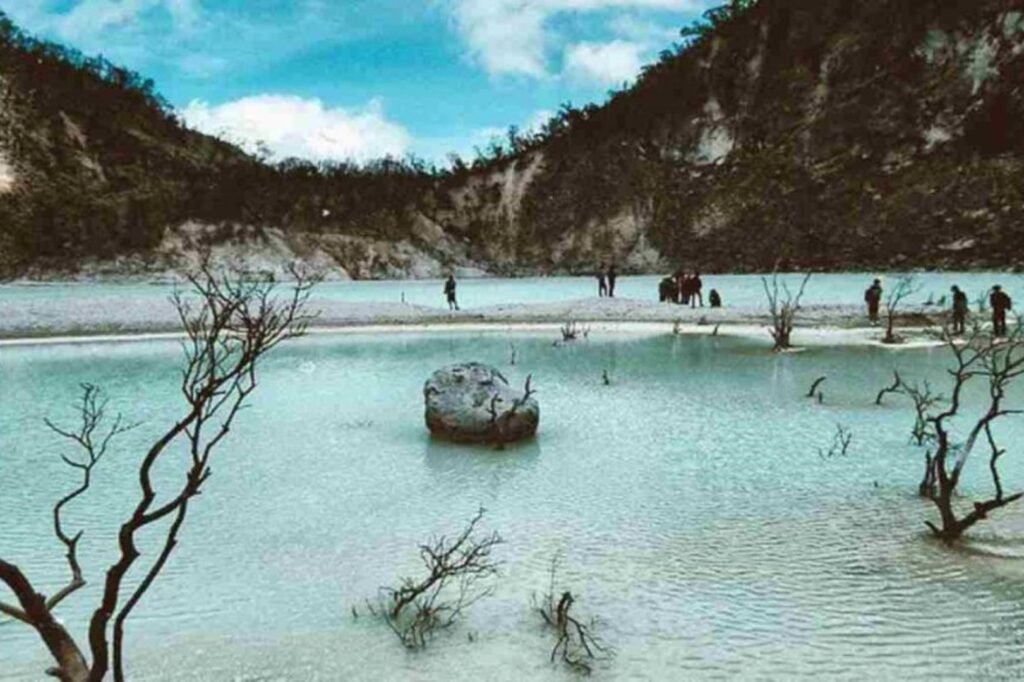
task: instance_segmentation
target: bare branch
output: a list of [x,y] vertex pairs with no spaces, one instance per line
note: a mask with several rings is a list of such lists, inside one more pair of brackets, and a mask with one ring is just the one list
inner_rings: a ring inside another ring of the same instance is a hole
[[[948,407],[940,412],[928,415],[924,421],[934,430],[935,451],[930,462],[934,493],[930,496],[939,511],[940,524],[927,523],[936,536],[948,543],[958,540],[965,531],[994,511],[1021,498],[1023,493],[1005,494],[997,463],[1006,452],[996,442],[992,429],[993,422],[1017,411],[1003,406],[1010,384],[1024,373],[1024,329],[1020,322],[1005,341],[985,336],[977,325],[965,343],[958,342],[949,328],[944,331],[943,337],[955,360],[955,366],[950,372],[953,385]],[[991,499],[973,503],[973,511],[960,518],[952,506],[961,475],[978,440],[983,437],[988,442],[990,453],[988,465],[995,493]],[[962,395],[966,385],[975,377],[987,380],[988,408],[976,419],[964,442],[953,442],[948,422],[961,413]]]
[[903,343],[903,338],[897,335],[894,330],[895,318],[899,307],[906,298],[920,291],[922,287],[916,280],[916,276],[912,274],[900,276],[888,296],[886,301],[887,317],[887,331],[882,343],[892,344]]
[[601,641],[593,632],[595,621],[585,624],[572,614],[571,610],[576,601],[571,592],[566,590],[555,600],[558,564],[560,558],[557,554],[552,558],[549,576],[549,586],[540,605],[534,595],[534,605],[547,626],[551,628],[555,637],[555,643],[550,654],[551,663],[560,658],[571,670],[588,676],[592,671],[592,665],[595,660],[608,659],[614,656],[614,652]]
[[382,587],[380,608],[370,608],[372,614],[380,612],[391,629],[407,648],[423,648],[435,630],[450,627],[470,605],[491,593],[491,587],[480,586],[480,582],[497,574],[499,565],[492,557],[492,551],[504,540],[495,532],[479,538],[474,534],[486,511],[482,507],[458,535],[452,541],[443,536],[434,538],[420,547],[420,556],[427,574],[421,579],[403,578],[398,587]]
[[780,283],[777,270],[772,273],[770,286],[768,279],[762,275],[761,280],[768,302],[769,313],[772,319],[772,326],[769,331],[774,341],[774,351],[781,351],[791,347],[790,337],[794,328],[796,315],[800,308],[800,302],[811,277],[811,273],[806,273],[795,296],[786,282],[782,282],[782,293],[780,293]]
[[893,370],[894,380],[891,385],[880,390],[876,396],[875,405],[882,405],[884,396],[889,393],[899,393],[903,386],[903,382],[899,373],[897,370]]
[[850,446],[852,442],[853,434],[848,428],[841,424],[836,424],[836,428],[831,445],[827,451],[820,448],[818,449],[819,457],[823,459],[830,459],[834,457],[847,455]]
[[[89,637],[94,656],[94,675],[101,677],[111,665],[115,681],[124,680],[123,661],[124,626],[129,616],[162,570],[176,546],[178,532],[185,518],[190,501],[201,493],[202,487],[211,475],[210,462],[214,450],[230,432],[233,423],[257,385],[256,370],[262,357],[282,342],[302,335],[314,316],[305,312],[310,293],[318,278],[297,273],[289,296],[278,299],[272,279],[266,277],[253,280],[214,275],[206,265],[189,277],[198,306],[177,292],[172,299],[186,332],[181,388],[188,411],[147,451],[139,470],[140,498],[130,518],[121,526],[119,537],[120,558],[108,569],[102,603],[91,619]],[[144,528],[170,515],[175,518],[165,533],[163,546],[137,587],[122,605],[121,590],[124,577],[140,556],[135,543],[135,535]],[[191,460],[179,487],[158,507],[151,472],[173,441],[184,440]],[[108,657],[105,633],[113,618],[112,662]]]
[[[256,369],[263,356],[281,343],[302,334],[313,316],[304,311],[314,279],[299,275],[288,298],[277,299],[271,279],[244,280],[215,275],[206,268],[188,278],[195,289],[189,298],[176,291],[172,300],[185,333],[185,366],[181,374],[181,391],[186,404],[183,416],[151,445],[142,458],[138,471],[139,499],[130,517],[121,525],[118,535],[119,556],[106,573],[101,600],[89,623],[88,640],[92,661],[89,665],[75,641],[54,616],[54,608],[85,584],[77,552],[82,533],[66,530],[64,516],[70,505],[91,489],[93,470],[106,456],[114,439],[137,426],[126,423],[120,415],[107,418],[107,401],[98,387],[86,383],[78,405],[79,423],[71,429],[46,420],[47,427],[74,446],[74,453],[60,453],[61,460],[82,478],[77,487],[57,501],[53,509],[53,530],[63,547],[71,576],[67,585],[48,598],[35,588],[19,567],[0,559],[0,579],[17,598],[18,604],[0,604],[0,612],[37,630],[57,664],[50,674],[70,682],[99,682],[111,674],[116,682],[124,681],[123,654],[125,621],[163,569],[173,551],[189,505],[211,475],[210,463],[214,450],[223,440],[257,384]],[[142,581],[125,597],[122,583],[141,555],[135,544],[138,532],[168,516],[173,516],[158,554],[144,570]],[[189,454],[178,486],[158,493],[151,473],[172,444],[181,441]]]
[[826,376],[819,377],[812,383],[808,392],[806,395],[807,398],[813,398],[817,395],[819,396],[822,394],[818,393],[819,386],[827,380]]
[[554,345],[557,346],[573,342],[579,340],[580,338],[587,339],[589,336],[590,327],[578,324],[575,320],[568,320],[560,327],[560,331],[562,338],[560,342],[556,341]]
[[65,548],[65,556],[70,572],[70,580],[65,586],[46,601],[47,608],[53,610],[65,599],[86,585],[77,554],[78,544],[82,536],[82,530],[70,537],[64,530],[62,512],[67,505],[85,493],[91,486],[93,471],[107,453],[110,443],[114,438],[135,428],[138,424],[124,424],[122,415],[118,414],[111,425],[97,441],[94,437],[103,426],[108,400],[97,386],[86,383],[81,386],[83,395],[76,407],[80,416],[80,425],[76,431],[62,429],[47,418],[43,421],[50,430],[75,444],[80,451],[80,461],[61,453],[61,460],[70,467],[81,472],[81,481],[79,486],[63,497],[55,505],[52,512],[54,533]]

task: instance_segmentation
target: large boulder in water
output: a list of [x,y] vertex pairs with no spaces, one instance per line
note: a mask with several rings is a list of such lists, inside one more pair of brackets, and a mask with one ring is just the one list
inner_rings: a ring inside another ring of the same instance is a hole
[[472,362],[451,365],[438,370],[425,382],[424,391],[426,423],[432,434],[458,442],[508,443],[534,436],[539,423],[539,405],[533,397],[511,387],[505,377],[495,368],[481,363]]

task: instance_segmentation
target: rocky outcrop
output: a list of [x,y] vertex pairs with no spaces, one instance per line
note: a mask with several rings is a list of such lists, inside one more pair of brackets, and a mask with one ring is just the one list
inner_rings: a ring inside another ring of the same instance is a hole
[[[471,259],[456,245],[442,235],[429,245],[427,240],[415,237],[394,242],[364,236],[299,232],[247,225],[212,225],[190,221],[176,227],[167,229],[159,245],[153,249],[127,253],[107,259],[86,258],[61,269],[50,266],[29,268],[23,275],[30,279],[80,280],[131,279],[166,281],[178,280],[197,269],[204,259],[212,271],[270,274],[278,279],[290,279],[293,265],[317,273],[329,281],[343,281],[353,279],[439,279],[452,272],[459,278],[487,277],[490,273]],[[0,157],[0,191],[2,191],[2,157]]]
[[531,394],[528,379],[525,392],[510,387],[505,377],[495,368],[481,363],[471,362],[448,366],[434,372],[424,386],[425,416],[427,426],[433,434],[456,442],[477,443],[506,443],[533,437],[539,423],[539,405]]

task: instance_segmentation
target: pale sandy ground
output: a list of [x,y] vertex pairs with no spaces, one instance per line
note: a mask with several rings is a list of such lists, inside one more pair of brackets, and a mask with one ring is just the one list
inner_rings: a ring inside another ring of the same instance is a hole
[[[546,329],[557,339],[559,326],[571,320],[588,327],[592,333],[666,334],[675,331],[686,334],[717,334],[768,339],[769,317],[762,308],[693,308],[632,299],[587,299],[550,303],[504,305],[471,309],[453,313],[440,309],[393,302],[359,303],[313,299],[309,306],[320,313],[312,327],[313,333],[400,332],[442,330],[491,330]],[[18,300],[5,302],[0,315],[0,344],[63,343],[78,341],[124,341],[146,338],[175,337],[181,333],[173,307],[167,301],[135,300],[129,297],[112,302],[83,300],[47,301]],[[815,306],[801,308],[793,341],[799,345],[878,344],[883,330],[868,325],[861,306]],[[942,321],[941,310],[927,308],[908,311],[916,314],[901,322],[901,332],[909,338],[903,348],[934,344],[923,328]]]

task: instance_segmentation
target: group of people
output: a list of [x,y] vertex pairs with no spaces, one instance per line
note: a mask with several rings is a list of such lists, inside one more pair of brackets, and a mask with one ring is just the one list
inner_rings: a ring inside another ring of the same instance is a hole
[[618,275],[616,266],[612,263],[609,267],[603,263],[597,272],[596,276],[598,283],[598,293],[599,297],[614,297],[616,282]]
[[[687,273],[679,269],[674,275],[663,278],[659,283],[659,301],[693,306],[704,306],[702,291],[703,285],[699,272]],[[992,326],[994,336],[1005,336],[1007,332],[1007,312],[1012,309],[1012,300],[1000,285],[994,285],[989,293],[989,305],[992,311]],[[952,330],[955,335],[965,333],[966,320],[969,310],[968,296],[955,284],[951,288],[952,296]],[[883,293],[882,281],[876,278],[864,293],[864,299],[867,306],[869,320],[873,323],[878,323]],[[618,274],[615,264],[606,267],[603,263],[597,274],[599,297],[613,297]],[[456,295],[457,284],[453,275],[449,275],[444,284],[444,293],[450,310],[459,311]],[[720,294],[712,288],[709,294],[709,305],[714,309],[722,306]]]
[[[659,283],[658,289],[660,302],[670,302],[684,305],[688,304],[692,307],[704,306],[703,293],[703,283],[699,272],[687,273],[681,269],[672,275],[664,277]],[[712,289],[709,294],[709,305],[714,308],[721,307],[721,298],[717,291]]]
[[[997,283],[989,292],[989,303],[992,313],[992,330],[994,336],[1007,336],[1007,312],[1012,309],[1012,301],[1009,295]],[[966,321],[969,310],[969,302],[967,296],[957,285],[953,285],[951,289],[952,297],[952,307],[951,311],[952,333],[961,334],[965,333]],[[869,288],[865,291],[864,298],[868,311],[868,318],[873,323],[878,323],[879,313],[883,292],[883,288],[879,279],[875,279]]]

